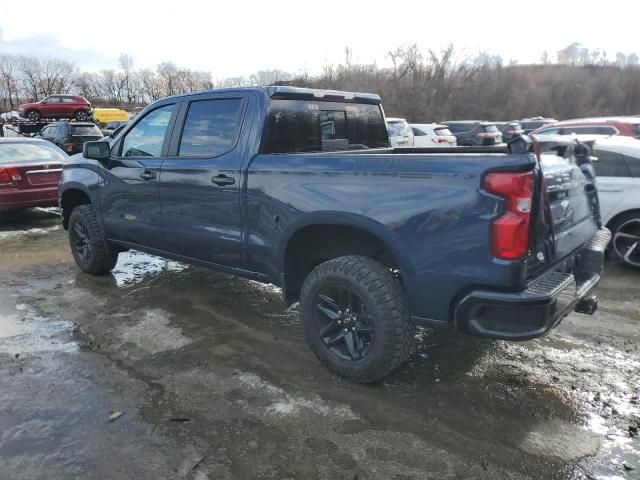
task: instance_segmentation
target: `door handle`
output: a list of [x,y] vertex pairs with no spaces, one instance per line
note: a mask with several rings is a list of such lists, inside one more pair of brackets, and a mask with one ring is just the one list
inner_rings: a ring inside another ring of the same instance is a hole
[[140,174],[140,178],[146,181],[152,180],[156,178],[156,173],[154,172],[148,171],[144,171],[144,172]]
[[223,174],[220,174],[213,177],[212,177],[211,181],[215,184],[219,186],[232,185],[235,183],[235,179],[231,177],[229,177]]

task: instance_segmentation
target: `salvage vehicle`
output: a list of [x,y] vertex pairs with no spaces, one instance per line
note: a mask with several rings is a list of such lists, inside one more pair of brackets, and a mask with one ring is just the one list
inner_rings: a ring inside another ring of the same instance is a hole
[[601,118],[589,118],[563,121],[557,122],[550,126],[544,126],[532,132],[538,139],[546,135],[580,135],[625,136],[635,138],[640,136],[640,118],[636,117],[603,117]]
[[495,124],[489,122],[474,120],[465,120],[461,121],[449,121],[443,122],[456,137],[458,145],[467,146],[490,146],[502,143],[502,135]]
[[30,138],[10,137],[0,139],[0,212],[25,209],[35,207],[58,206],[58,185],[61,175],[63,162],[68,158],[59,148],[46,141]]
[[[620,136],[603,138],[594,136],[580,141],[589,145],[592,150],[592,160],[597,179],[597,185],[602,221],[612,233],[612,239],[609,248],[609,253],[626,266],[640,268],[640,141],[628,137]],[[542,143],[541,148],[546,151],[552,150],[565,155],[567,146],[575,145],[576,141],[565,138],[564,144],[557,140]],[[543,155],[543,166],[547,157]]]
[[411,128],[405,119],[401,118],[387,118],[386,121],[390,144],[394,147],[410,147],[414,146],[414,135]]
[[92,112],[93,121],[99,126],[107,125],[115,122],[124,123],[128,122],[129,118],[129,114],[124,110],[116,108],[107,108],[99,107],[93,109]]
[[50,123],[39,132],[36,133],[36,136],[49,141],[53,143],[70,155],[81,152],[85,141],[95,141],[104,137],[99,128],[93,122],[72,122],[62,121]]
[[51,95],[38,102],[19,105],[19,112],[20,116],[32,121],[37,121],[43,118],[55,119],[66,118],[74,118],[79,121],[85,121],[91,119],[91,104],[87,99],[81,96],[67,95]]
[[446,125],[430,124],[412,124],[410,125],[414,135],[414,147],[442,147],[457,146],[456,137],[451,133]]
[[600,277],[609,230],[597,228],[596,216],[585,193],[586,179],[573,163],[561,164],[546,176],[550,194],[546,195],[544,176],[525,136],[504,147],[390,148],[381,101],[377,95],[275,86],[259,88],[224,89],[164,98],[147,107],[112,141],[85,142],[83,153],[65,162],[59,193],[63,227],[68,230],[71,252],[81,271],[103,275],[115,267],[119,252],[132,249],[281,286],[286,303],[298,303],[308,343],[321,362],[342,376],[357,382],[375,382],[400,366],[414,346],[414,325],[440,326],[483,337],[522,341],[544,335],[572,310],[593,314],[598,304],[592,292]]

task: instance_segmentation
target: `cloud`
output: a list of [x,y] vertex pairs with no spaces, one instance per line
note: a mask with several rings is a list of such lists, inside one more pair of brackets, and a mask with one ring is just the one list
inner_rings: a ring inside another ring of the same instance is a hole
[[111,68],[115,67],[115,62],[105,58],[103,54],[92,50],[83,48],[73,49],[62,46],[58,37],[53,34],[41,34],[13,40],[5,40],[3,34],[2,28],[0,28],[0,53],[2,54],[34,56],[44,58],[56,58],[61,59],[75,63],[80,67],[87,70],[95,70],[103,68]]

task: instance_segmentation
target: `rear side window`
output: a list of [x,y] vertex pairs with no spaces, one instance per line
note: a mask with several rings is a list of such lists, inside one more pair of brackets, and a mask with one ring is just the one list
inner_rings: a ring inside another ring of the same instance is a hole
[[170,121],[175,105],[166,105],[150,112],[143,118],[128,132],[124,138],[122,149],[122,157],[159,157],[161,153],[166,131]]
[[631,173],[624,160],[623,156],[613,152],[599,149],[594,149],[593,155],[598,159],[593,163],[597,176],[606,177],[630,177]]
[[228,99],[216,99],[191,102],[186,118],[179,147],[179,156],[200,157],[214,157],[219,156],[233,149],[236,143],[241,124],[241,117],[243,108],[243,98],[230,98]]
[[283,99],[272,99],[260,149],[261,153],[287,153],[332,151],[388,147],[388,138],[383,116],[379,105],[332,102],[321,102]]

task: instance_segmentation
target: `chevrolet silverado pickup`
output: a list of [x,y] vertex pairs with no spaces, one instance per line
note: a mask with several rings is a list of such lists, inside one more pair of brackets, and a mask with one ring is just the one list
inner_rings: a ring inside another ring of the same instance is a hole
[[507,147],[390,148],[381,101],[377,95],[276,86],[259,88],[226,89],[169,97],[151,104],[111,141],[86,142],[83,151],[64,164],[59,194],[63,226],[68,230],[71,251],[81,271],[103,275],[115,267],[119,252],[132,249],[279,285],[288,304],[297,302],[308,343],[321,362],[340,375],[358,382],[377,381],[402,364],[412,349],[415,326],[447,326],[464,333],[497,339],[524,340],[544,335],[572,310],[593,314],[598,300],[591,294],[600,277],[610,232],[599,227],[587,191],[588,181],[571,159],[559,159],[544,172],[527,137],[518,138]]

